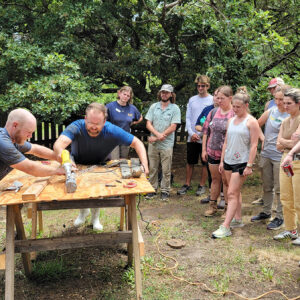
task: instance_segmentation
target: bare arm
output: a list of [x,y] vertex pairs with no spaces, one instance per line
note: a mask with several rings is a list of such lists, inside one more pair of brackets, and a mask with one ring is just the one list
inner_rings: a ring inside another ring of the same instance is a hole
[[[250,147],[249,158],[247,164],[252,165],[253,165],[256,156],[258,140],[260,134],[260,130],[259,125],[256,119],[252,118],[250,118],[247,125],[249,129],[250,133]],[[250,175],[252,172],[252,167],[249,167],[247,166],[244,171],[243,174],[245,176]]]
[[195,128],[197,131],[201,132],[203,127],[204,126],[198,125],[196,125]]
[[61,167],[55,167],[44,165],[37,161],[33,161],[26,158],[26,159],[19,163],[12,165],[11,166],[11,167],[19,170],[31,175],[39,177],[43,177],[55,175],[64,175],[65,173],[63,168]]
[[263,114],[262,114],[258,120],[258,123],[261,128],[266,122],[269,116],[270,112],[270,110],[265,111]]
[[168,128],[164,130],[163,134],[166,136],[168,136],[175,131],[176,131],[177,125],[176,123],[172,123]]
[[54,151],[46,147],[40,145],[34,144],[32,144],[32,146],[29,152],[27,152],[27,154],[31,154],[37,156],[37,157],[52,160],[56,160],[56,157]]
[[151,121],[147,120],[146,127],[149,131],[153,134],[161,141],[163,141],[166,137],[167,136],[163,133],[158,132],[154,127]]
[[139,123],[143,120],[143,116],[141,115],[139,119],[137,121],[133,121],[131,124],[131,125],[135,125]]
[[281,167],[283,167],[283,166],[292,164],[294,154],[300,152],[300,140],[289,152],[286,156],[281,164]]
[[207,136],[205,133],[202,137],[202,155],[201,153],[203,161],[205,161],[206,162],[208,157],[207,154]]
[[134,137],[132,142],[130,146],[131,147],[135,149],[135,150],[138,155],[142,165],[143,165],[145,172],[146,175],[148,175],[149,171],[148,167],[148,163],[146,151],[144,145],[138,138]]
[[55,155],[57,161],[61,162],[61,152],[65,149],[71,144],[72,140],[66,136],[64,135],[60,135],[58,139],[56,141],[53,147]]
[[270,101],[269,101],[265,104],[264,111],[267,111],[268,109],[268,108]]

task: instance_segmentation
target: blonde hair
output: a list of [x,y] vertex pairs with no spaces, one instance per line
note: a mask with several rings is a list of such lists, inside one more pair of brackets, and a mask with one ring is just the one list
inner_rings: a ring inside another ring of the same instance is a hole
[[[129,86],[125,86],[121,87],[118,91],[120,94],[122,91],[126,91],[130,93],[130,98],[128,102],[130,104],[134,103],[133,102],[133,96],[134,98],[133,89]],[[117,97],[118,100],[120,98],[118,94]]]
[[245,104],[249,104],[250,100],[250,97],[247,91],[247,90],[246,86],[242,86],[238,88],[237,87],[237,91],[236,93],[233,97],[233,100],[239,100],[243,102]]
[[197,75],[195,81],[196,84],[201,83],[207,84],[210,85],[210,78],[208,76],[204,75]]
[[221,85],[218,89],[218,93],[220,92],[226,96],[227,97],[233,96],[233,92],[231,87],[226,85],[222,86]]

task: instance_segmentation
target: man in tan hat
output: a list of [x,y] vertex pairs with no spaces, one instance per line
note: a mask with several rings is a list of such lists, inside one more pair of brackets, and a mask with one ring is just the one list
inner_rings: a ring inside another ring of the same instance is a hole
[[[181,123],[181,115],[179,107],[175,104],[176,96],[172,85],[168,84],[164,84],[158,93],[157,97],[159,102],[152,104],[145,118],[147,121],[147,129],[150,131],[151,135],[148,140],[149,142],[148,148],[149,166],[149,178],[150,182],[157,192],[158,186],[158,173],[159,163],[162,167],[161,196],[161,199],[165,201],[169,198],[171,181],[171,170],[173,149],[175,136],[176,125]],[[145,198],[148,199],[155,197],[157,193],[149,193]]]

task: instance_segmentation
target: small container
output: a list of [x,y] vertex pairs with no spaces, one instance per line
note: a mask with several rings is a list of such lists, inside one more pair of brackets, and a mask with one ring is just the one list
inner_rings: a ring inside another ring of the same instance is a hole
[[290,165],[285,165],[284,167],[283,165],[283,170],[288,177],[290,177],[294,175],[294,173],[292,169],[292,166]]

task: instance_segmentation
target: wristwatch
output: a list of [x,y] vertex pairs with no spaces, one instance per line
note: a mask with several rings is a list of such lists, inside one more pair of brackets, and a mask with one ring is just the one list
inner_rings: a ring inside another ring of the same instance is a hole
[[253,164],[247,163],[247,167],[252,168],[253,166]]

